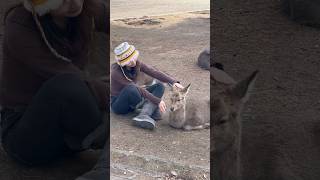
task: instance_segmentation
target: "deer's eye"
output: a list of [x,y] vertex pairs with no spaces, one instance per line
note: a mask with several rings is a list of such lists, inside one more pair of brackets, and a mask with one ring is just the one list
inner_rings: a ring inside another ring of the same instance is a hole
[[217,121],[216,125],[221,125],[225,124],[228,120],[228,116],[224,116],[222,117]]
[[236,118],[238,114],[236,112],[232,112],[234,113],[231,113],[232,118]]
[[222,119],[220,120],[215,124],[218,125],[222,125],[226,123],[227,121]]

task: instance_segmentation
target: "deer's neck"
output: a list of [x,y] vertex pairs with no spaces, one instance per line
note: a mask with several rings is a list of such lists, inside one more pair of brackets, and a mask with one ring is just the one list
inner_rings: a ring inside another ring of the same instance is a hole
[[213,155],[213,173],[214,179],[225,180],[241,180],[240,165],[240,149],[236,142],[232,147],[227,150],[222,154],[217,156]]
[[242,179],[241,174],[241,159],[240,154],[241,148],[240,150],[242,131],[242,129],[241,125],[240,120],[239,118],[236,122],[234,131],[233,131],[235,134],[235,138],[232,144],[230,144],[230,147],[226,148],[226,150],[220,154],[213,156],[214,171],[213,173],[214,175],[214,179],[225,180],[240,180]]
[[185,119],[186,114],[185,109],[185,107],[182,108],[177,110],[176,110],[174,114],[175,114],[174,120],[175,119],[176,120],[181,119]]
[[186,115],[185,106],[184,107],[175,111],[171,113],[170,112],[169,122],[171,126],[178,128],[182,128],[185,123],[186,119]]

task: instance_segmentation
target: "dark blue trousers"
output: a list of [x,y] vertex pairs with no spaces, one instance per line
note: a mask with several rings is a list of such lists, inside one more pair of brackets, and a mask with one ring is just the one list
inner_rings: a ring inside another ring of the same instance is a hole
[[[119,114],[127,114],[135,110],[136,105],[142,101],[142,96],[139,91],[137,87],[133,84],[130,84],[123,88],[119,95],[117,96],[111,97],[111,108],[114,113]],[[159,98],[163,96],[165,88],[163,84],[161,83],[157,83],[147,88],[147,90],[155,96]]]
[[[98,106],[98,103],[86,83],[76,76],[72,74],[65,74],[56,76],[44,83],[25,110],[17,111],[13,109],[4,109],[1,113],[2,144],[7,153],[14,159],[26,165],[38,165],[55,160],[65,155],[65,153],[71,153],[75,151],[81,150],[81,143],[86,136],[102,123],[105,112],[101,111]],[[107,135],[107,126],[106,133]]]

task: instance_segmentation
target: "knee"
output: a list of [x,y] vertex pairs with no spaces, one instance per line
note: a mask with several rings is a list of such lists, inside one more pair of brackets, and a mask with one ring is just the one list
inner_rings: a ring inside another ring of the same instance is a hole
[[165,87],[163,83],[161,82],[159,82],[155,84],[157,89],[160,89],[158,90],[164,93],[165,89]]
[[47,93],[52,92],[48,94],[52,94],[59,97],[71,97],[80,98],[84,96],[90,96],[91,92],[88,86],[84,80],[82,80],[80,76],[75,74],[61,74],[56,76],[55,76],[45,82],[42,87]]
[[69,73],[65,73],[63,74],[59,74],[55,76],[48,80],[48,82],[54,82],[65,83],[81,81],[81,80],[80,76],[75,74]]
[[164,84],[160,82],[158,82],[157,85],[159,89],[164,90],[165,88]]
[[44,83],[44,86],[48,86],[56,90],[62,89],[64,90],[69,88],[67,87],[76,87],[80,85],[80,86],[85,85],[85,83],[78,75],[69,73],[70,74],[60,74],[53,77],[48,80]]
[[140,96],[140,93],[138,89],[135,85],[131,84],[127,85],[124,89],[124,90],[128,95],[133,96]]

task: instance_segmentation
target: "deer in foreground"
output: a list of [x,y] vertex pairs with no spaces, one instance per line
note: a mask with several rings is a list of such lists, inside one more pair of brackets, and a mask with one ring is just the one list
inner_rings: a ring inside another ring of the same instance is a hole
[[172,87],[172,92],[171,90],[170,97],[171,105],[169,111],[169,125],[172,127],[185,130],[187,131],[192,130],[198,130],[208,128],[210,127],[210,114],[209,110],[210,110],[209,106],[210,106],[209,100],[205,101],[197,99],[188,99],[187,96],[190,88],[190,84],[183,89]]
[[214,72],[211,71],[211,87],[213,91],[210,98],[211,102],[211,108],[210,106],[211,116],[210,122],[213,126],[211,129],[212,138],[211,139],[211,149],[212,177],[216,180],[241,180],[240,165],[240,154],[241,128],[241,112],[245,102],[247,102],[250,90],[252,87],[256,78],[257,70],[247,78],[237,83],[232,78],[222,71],[213,68]]
[[[237,83],[232,81],[230,77],[222,71],[217,73],[212,68],[210,77],[211,81],[211,113],[211,150],[211,176],[215,180],[316,180],[320,180],[320,131],[319,110],[315,107],[309,107],[296,112],[288,111],[281,113],[271,112],[262,116],[257,114],[256,118],[241,120],[241,110],[244,104],[248,99],[249,91],[252,86],[256,77],[256,72],[244,80]],[[225,81],[228,81],[227,86]],[[275,96],[280,96],[276,93]]]

